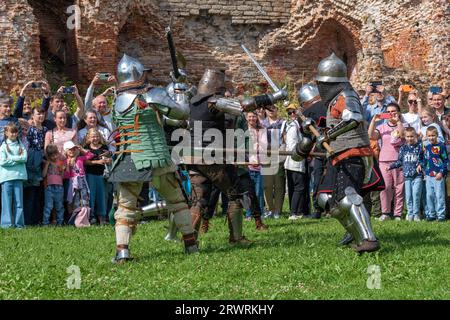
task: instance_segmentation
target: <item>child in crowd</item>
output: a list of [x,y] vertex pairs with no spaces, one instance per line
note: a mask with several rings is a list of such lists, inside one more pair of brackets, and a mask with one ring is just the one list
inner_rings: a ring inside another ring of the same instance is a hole
[[41,183],[43,179],[42,172],[42,165],[44,153],[44,145],[47,128],[42,125],[45,117],[45,111],[39,107],[37,107],[32,110],[29,129],[26,133],[26,139],[28,147],[28,157],[26,167],[28,176],[28,180],[24,186],[24,198],[28,200],[24,203],[25,223],[27,224],[36,225],[41,221],[42,209],[41,202],[43,191],[42,193]]
[[426,132],[428,143],[424,149],[424,156],[418,169],[424,171],[426,178],[426,197],[427,201],[426,216],[427,221],[432,221],[437,219],[440,222],[445,221],[445,212],[446,208],[445,199],[445,179],[447,171],[447,166],[448,160],[446,148],[443,143],[438,141],[438,130],[431,125]]
[[62,226],[64,219],[64,207],[63,203],[64,199],[64,193],[63,180],[65,168],[64,160],[56,145],[51,144],[46,147],[46,154],[47,160],[44,160],[44,165],[42,175],[45,179],[44,181],[45,191],[45,199],[43,219],[43,225],[48,226],[52,209],[55,208],[57,216],[57,225]]
[[90,193],[91,224],[96,223],[95,218],[97,215],[99,224],[104,224],[106,217],[106,188],[104,176],[105,166],[110,164],[112,161],[111,156],[111,152],[109,152],[106,142],[100,133],[96,128],[90,128],[86,136],[85,148],[95,156],[86,162],[86,175]]
[[[17,228],[24,228],[23,197],[23,181],[27,180],[26,164],[27,158],[27,152],[24,146],[18,139],[19,131],[18,126],[11,122],[5,126],[4,132],[5,138],[0,148],[0,182],[2,186],[2,203],[1,228],[9,228],[14,225]],[[16,209],[13,215],[13,208]]]
[[427,140],[427,134],[426,134],[428,127],[432,127],[436,128],[438,136],[438,140],[440,143],[444,143],[445,141],[442,130],[438,124],[437,122],[437,118],[436,114],[434,110],[429,108],[427,108],[422,110],[420,117],[421,117],[421,128],[420,135],[424,146],[428,145],[429,143]]
[[422,157],[422,145],[417,140],[417,134],[415,128],[411,127],[407,127],[405,130],[405,136],[406,144],[401,146],[399,153],[398,160],[385,169],[388,171],[393,169],[402,167],[404,178],[404,185],[407,208],[407,221],[420,221],[419,211],[420,209],[420,203],[422,191],[422,174],[417,171],[418,166]]
[[[380,191],[371,191],[364,196],[364,204],[368,210],[370,214],[374,217],[379,218],[382,214],[381,208]],[[378,161],[379,160],[380,148],[378,141],[378,137],[380,136],[380,132],[376,129],[375,129],[370,137],[370,148],[372,149],[374,160],[375,165],[379,166]]]
[[[442,120],[442,126],[444,130],[445,134],[446,146],[447,153],[449,156],[450,152],[450,115],[443,115]],[[448,175],[447,174],[446,181],[446,207],[450,209],[450,176]],[[447,167],[447,172],[450,171],[450,162],[449,160]],[[449,218],[450,212],[449,213],[447,209],[447,218]]]
[[69,206],[69,213],[72,214],[75,209],[89,207],[89,189],[85,174],[85,163],[93,158],[94,156],[91,152],[87,151],[76,145],[71,141],[66,141],[63,146],[66,158],[66,168],[64,176],[65,179],[69,179],[69,184],[67,198]]

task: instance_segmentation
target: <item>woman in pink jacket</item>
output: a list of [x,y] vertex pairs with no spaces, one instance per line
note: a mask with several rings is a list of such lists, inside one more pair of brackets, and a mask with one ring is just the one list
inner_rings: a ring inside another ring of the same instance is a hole
[[[369,137],[373,134],[376,139],[381,140],[381,147],[379,157],[379,165],[386,187],[380,194],[382,214],[380,220],[385,220],[390,219],[393,213],[395,220],[401,220],[401,215],[403,210],[404,194],[404,177],[401,169],[399,168],[388,171],[386,170],[393,162],[397,161],[400,148],[404,143],[404,128],[401,119],[400,108],[397,103],[389,103],[386,110],[389,117],[383,124],[377,126],[378,133],[375,129],[376,122],[381,120],[382,114],[378,114],[373,117],[369,127]],[[394,198],[394,208],[392,211],[392,201]]]

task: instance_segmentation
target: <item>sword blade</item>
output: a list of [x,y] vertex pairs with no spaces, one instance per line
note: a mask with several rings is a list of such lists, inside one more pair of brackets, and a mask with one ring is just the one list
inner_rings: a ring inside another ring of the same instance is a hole
[[242,48],[249,57],[254,64],[262,75],[272,88],[275,92],[280,91],[280,90],[277,86],[271,79],[264,69],[256,60],[251,53],[245,46],[246,45],[241,44],[241,46]]

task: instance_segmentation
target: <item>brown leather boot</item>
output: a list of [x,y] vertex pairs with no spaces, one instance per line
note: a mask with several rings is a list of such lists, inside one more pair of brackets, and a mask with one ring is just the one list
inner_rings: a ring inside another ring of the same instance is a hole
[[202,223],[201,230],[202,233],[207,233],[209,230],[209,219],[204,219]]
[[255,217],[255,220],[256,230],[262,231],[266,231],[268,228],[268,226],[263,223],[261,219],[261,217]]
[[239,239],[235,239],[231,236],[230,235],[229,242],[232,245],[234,245],[246,247],[250,246],[252,243],[252,242],[243,236]]
[[364,253],[365,252],[372,252],[376,251],[380,249],[380,246],[378,241],[374,241],[364,240],[360,243],[362,244],[356,245],[356,244],[352,246],[353,249],[360,254]]
[[195,233],[190,233],[192,234],[183,235],[183,239],[185,247],[185,253],[188,254],[197,253],[199,252],[198,243],[196,239]]

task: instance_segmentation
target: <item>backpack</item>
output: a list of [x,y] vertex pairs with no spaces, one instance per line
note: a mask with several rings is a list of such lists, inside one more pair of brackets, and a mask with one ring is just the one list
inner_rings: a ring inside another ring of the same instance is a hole
[[90,225],[89,219],[90,215],[90,210],[92,210],[88,207],[79,207],[81,208],[76,208],[72,214],[68,222],[71,225],[73,225],[78,228],[91,226]]

